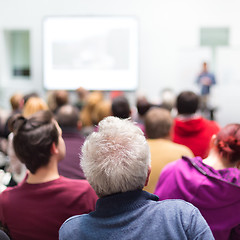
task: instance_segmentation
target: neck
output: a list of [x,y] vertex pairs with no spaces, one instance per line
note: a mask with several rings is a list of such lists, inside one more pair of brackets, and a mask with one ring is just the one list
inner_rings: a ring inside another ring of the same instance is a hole
[[199,118],[200,117],[202,116],[198,113],[194,113],[192,114],[179,114],[177,117],[182,120],[195,119]]
[[234,163],[229,162],[226,158],[222,158],[215,150],[211,150],[208,157],[207,158],[203,160],[203,163],[210,166],[216,170],[220,170],[228,168],[232,168],[236,167],[236,164]]
[[29,172],[27,179],[27,183],[33,184],[37,184],[47,182],[58,179],[59,177],[59,175],[57,165],[57,160],[56,162],[53,158],[52,160],[50,160],[49,164],[45,166],[40,168],[33,174]]

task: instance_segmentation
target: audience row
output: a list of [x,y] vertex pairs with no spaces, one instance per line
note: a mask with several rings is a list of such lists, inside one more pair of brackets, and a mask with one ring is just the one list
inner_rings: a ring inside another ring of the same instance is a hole
[[[0,227],[12,240],[45,239],[58,239],[58,230],[60,239],[145,239],[151,237],[156,240],[161,236],[165,239],[215,239],[219,240],[240,238],[240,220],[239,216],[240,194],[240,141],[239,124],[231,124],[221,129],[217,122],[204,118],[199,111],[200,101],[198,95],[190,91],[184,91],[177,96],[175,105],[165,103],[160,105],[149,103],[145,97],[139,98],[136,106],[139,114],[134,114],[127,98],[120,92],[114,92],[107,101],[101,92],[88,92],[82,88],[78,88],[79,102],[72,104],[66,91],[54,91],[48,98],[48,104],[35,93],[24,97],[18,94],[11,98],[13,110],[6,122],[2,124],[1,133],[2,138],[1,151],[8,156],[3,170],[11,173],[12,179],[5,185],[9,187],[0,194]],[[176,116],[172,113],[176,108]]]

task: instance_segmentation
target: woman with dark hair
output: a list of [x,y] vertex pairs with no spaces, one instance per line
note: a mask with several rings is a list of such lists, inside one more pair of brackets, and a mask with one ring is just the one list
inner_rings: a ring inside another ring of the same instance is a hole
[[221,130],[218,134],[212,137],[209,156],[204,161],[201,157],[189,158],[185,157],[167,165],[161,174],[154,193],[159,196],[160,200],[167,199],[182,199],[191,203],[198,208],[208,223],[216,240],[240,239],[240,153],[240,124],[229,124]]

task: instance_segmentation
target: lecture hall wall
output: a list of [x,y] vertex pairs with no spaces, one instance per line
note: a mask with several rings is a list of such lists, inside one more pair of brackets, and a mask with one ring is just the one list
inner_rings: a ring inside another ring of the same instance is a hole
[[[231,122],[240,122],[240,112],[238,108],[240,97],[239,91],[240,87],[240,21],[239,10],[240,4],[238,0],[180,0],[170,0],[166,1],[160,0],[52,0],[0,0],[0,106],[9,108],[8,99],[11,94],[17,91],[27,92],[35,90],[44,96],[42,67],[43,63],[42,56],[42,21],[45,16],[97,15],[104,16],[136,16],[139,21],[139,85],[137,91],[146,95],[151,101],[159,101],[161,89],[171,87],[177,95],[182,89],[199,90],[194,82],[202,61],[207,60],[211,63],[212,57],[210,47],[200,47],[200,27],[229,27],[229,46],[216,48],[215,66],[211,66],[216,75],[218,84],[213,88],[211,102],[217,109],[216,117],[221,126]],[[7,73],[8,63],[4,30],[26,29],[30,31],[30,44],[31,76],[30,80],[12,79]],[[133,100],[135,93],[128,93]]]

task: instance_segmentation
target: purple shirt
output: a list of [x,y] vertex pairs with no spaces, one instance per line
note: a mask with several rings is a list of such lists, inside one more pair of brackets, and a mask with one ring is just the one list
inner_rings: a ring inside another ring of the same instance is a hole
[[196,157],[192,159],[185,157],[167,165],[163,170],[161,174],[155,190],[155,194],[158,195],[160,200],[169,199],[182,199],[191,203],[198,208],[208,223],[216,240],[236,239],[240,239],[240,170],[235,168],[230,168],[218,171],[203,163],[201,157]]
[[63,138],[65,142],[66,148],[66,155],[64,159],[59,162],[58,167],[59,174],[65,177],[73,179],[85,179],[84,173],[83,172],[80,166],[80,159],[81,149],[83,144],[85,140],[83,136],[76,130],[71,130],[65,131],[63,128]]

